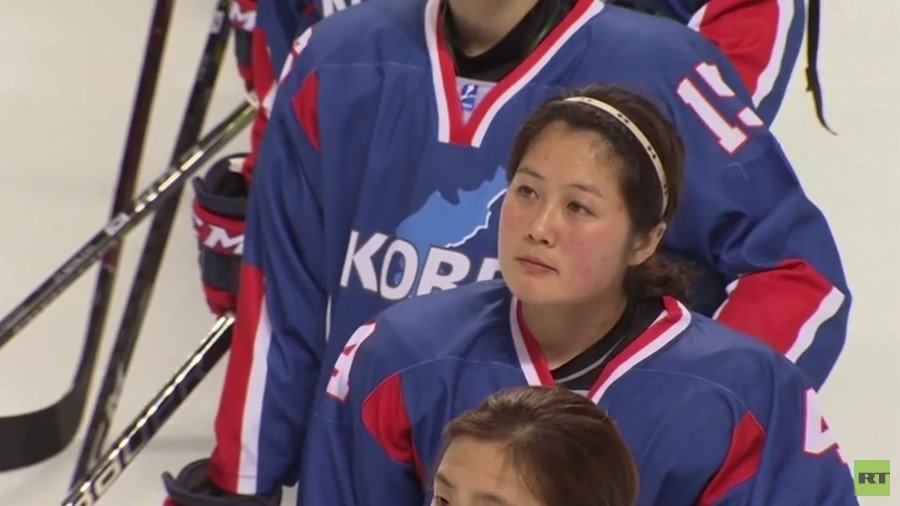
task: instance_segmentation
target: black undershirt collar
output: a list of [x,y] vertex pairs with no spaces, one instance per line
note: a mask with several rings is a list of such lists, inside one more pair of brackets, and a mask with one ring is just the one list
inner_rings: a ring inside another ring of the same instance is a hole
[[661,298],[630,301],[622,315],[610,331],[590,347],[567,362],[551,371],[551,375],[558,386],[577,391],[589,391],[593,386],[605,366],[623,349],[647,329],[662,311],[664,307]]
[[443,28],[454,58],[457,76],[467,78],[493,82],[499,81],[517,66],[533,50],[573,7],[575,0],[540,0],[507,35],[491,48],[477,56],[469,57],[458,46],[458,35],[451,11],[446,0],[442,5]]

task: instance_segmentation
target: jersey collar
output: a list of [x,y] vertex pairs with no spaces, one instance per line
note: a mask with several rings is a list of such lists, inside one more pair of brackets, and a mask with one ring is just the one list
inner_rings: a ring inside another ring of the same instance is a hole
[[[627,372],[654,355],[681,334],[690,324],[691,314],[681,303],[670,297],[663,297],[664,309],[649,327],[629,344],[611,360],[606,365],[586,396],[597,404],[610,386]],[[514,296],[510,304],[510,325],[512,338],[521,369],[529,385],[536,386],[554,387],[555,383],[538,344],[525,324],[521,311],[521,302]]]
[[476,107],[468,121],[464,123],[462,109],[456,87],[456,74],[451,50],[444,37],[440,15],[441,0],[427,0],[424,18],[426,40],[431,66],[433,85],[438,115],[438,136],[440,142],[480,147],[489,126],[502,107],[523,87],[537,75],[579,29],[603,9],[604,4],[595,0],[578,0],[572,9],[532,52],[527,56],[507,75],[494,86]]

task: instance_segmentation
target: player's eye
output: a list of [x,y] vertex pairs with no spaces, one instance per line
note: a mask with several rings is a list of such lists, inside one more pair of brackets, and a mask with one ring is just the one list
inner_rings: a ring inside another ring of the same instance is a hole
[[572,200],[567,206],[568,210],[576,214],[592,214],[590,210],[586,207],[578,202]]
[[444,498],[439,496],[435,496],[432,502],[432,506],[446,506],[450,504],[448,500]]
[[532,198],[536,197],[536,193],[534,189],[526,185],[519,185],[516,190],[519,195],[526,198]]

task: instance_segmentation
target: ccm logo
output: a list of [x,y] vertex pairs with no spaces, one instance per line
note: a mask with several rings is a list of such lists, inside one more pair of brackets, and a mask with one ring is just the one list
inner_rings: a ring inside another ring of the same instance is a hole
[[219,253],[238,255],[242,255],[244,238],[243,227],[242,223],[238,226],[234,226],[231,231],[225,227],[206,222],[194,213],[194,226],[199,242],[205,246]]

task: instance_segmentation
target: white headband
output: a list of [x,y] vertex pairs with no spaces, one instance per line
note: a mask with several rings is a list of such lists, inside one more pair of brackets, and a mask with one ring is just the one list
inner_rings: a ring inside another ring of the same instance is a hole
[[600,100],[594,98],[582,96],[575,96],[564,99],[565,102],[576,102],[586,104],[606,112],[610,114],[626,126],[636,139],[641,143],[649,157],[655,169],[662,191],[662,208],[659,216],[664,215],[667,207],[668,195],[668,187],[666,177],[660,159],[649,140],[641,130],[623,113],[611,105]]

